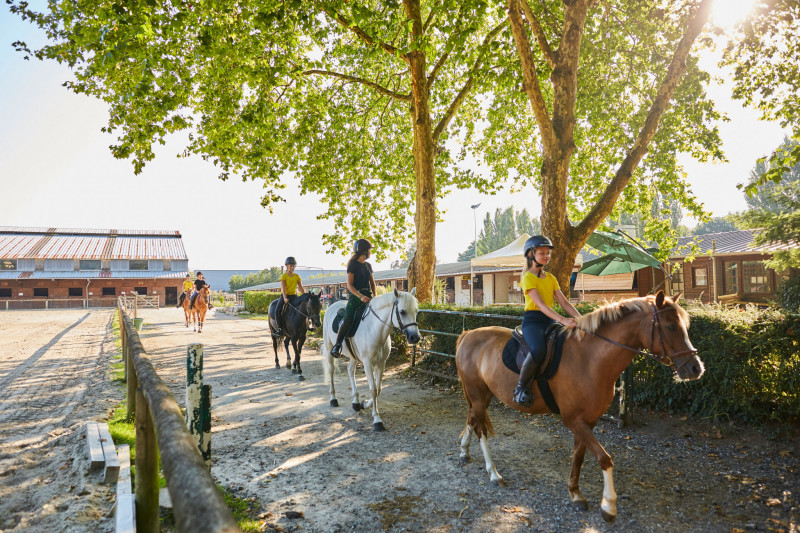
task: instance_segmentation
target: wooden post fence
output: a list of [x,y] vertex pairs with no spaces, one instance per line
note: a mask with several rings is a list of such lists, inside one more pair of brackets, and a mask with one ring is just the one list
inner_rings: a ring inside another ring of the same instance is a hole
[[136,446],[136,488],[135,492],[137,528],[141,531],[158,531],[158,494],[157,469],[159,454],[173,507],[178,532],[224,533],[241,531],[218,489],[203,458],[187,428],[180,408],[157,373],[142,345],[136,330],[120,303],[118,307],[123,355],[126,359],[128,386],[134,378],[137,383],[133,400],[129,395],[128,405],[135,404]]

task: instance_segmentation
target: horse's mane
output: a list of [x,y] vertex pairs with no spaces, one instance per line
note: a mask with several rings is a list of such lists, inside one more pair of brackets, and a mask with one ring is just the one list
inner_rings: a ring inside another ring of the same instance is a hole
[[301,303],[310,299],[312,294],[313,293],[307,292],[304,293],[298,297],[297,302]]
[[[619,320],[621,317],[634,312],[650,312],[650,305],[654,303],[655,296],[650,296],[635,298],[605,304],[600,308],[577,319],[577,327],[570,330],[569,334],[581,339],[585,333],[594,333],[605,324]],[[676,312],[680,320],[684,322],[686,328],[688,329],[689,325],[689,316],[687,312],[678,305],[665,299],[665,305],[671,306]]]

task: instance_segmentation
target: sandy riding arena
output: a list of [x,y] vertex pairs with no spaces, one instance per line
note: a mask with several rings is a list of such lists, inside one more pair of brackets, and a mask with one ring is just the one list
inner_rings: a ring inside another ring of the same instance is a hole
[[[181,309],[140,310],[145,324],[140,338],[179,404],[184,404],[186,346],[193,342],[204,343],[204,381],[213,387],[212,475],[227,489],[257,505],[263,531],[343,532],[400,531],[466,532],[567,531],[798,531],[800,520],[800,465],[797,442],[769,438],[768,432],[742,431],[706,422],[637,413],[635,427],[619,431],[614,422],[601,420],[594,431],[613,459],[619,514],[616,525],[608,526],[599,515],[603,479],[594,457],[587,456],[582,475],[582,490],[589,502],[589,512],[569,507],[567,485],[572,449],[571,436],[556,417],[524,416],[495,404],[491,411],[497,436],[490,441],[493,460],[508,486],[499,489],[490,484],[478,443],[472,443],[472,463],[459,467],[459,437],[466,420],[465,399],[454,383],[435,383],[408,373],[406,363],[390,365],[384,380],[380,409],[387,431],[374,433],[370,411],[353,412],[344,364],[335,381],[340,408],[330,408],[319,353],[307,346],[301,361],[306,381],[300,382],[287,368],[276,369],[266,321],[235,318],[211,311],[201,335],[185,328]],[[86,420],[102,420],[121,393],[103,371],[114,349],[110,333],[111,311],[0,312],[0,531],[110,531],[110,519],[104,516],[113,502],[103,488],[87,475],[80,429]],[[363,372],[358,373],[361,395],[367,393]],[[301,518],[286,518],[288,511],[302,513]]]

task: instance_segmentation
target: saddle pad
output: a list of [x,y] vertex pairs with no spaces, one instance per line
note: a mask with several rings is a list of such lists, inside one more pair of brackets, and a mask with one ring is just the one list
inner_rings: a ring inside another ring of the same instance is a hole
[[[349,332],[347,333],[346,337],[352,337],[356,332],[363,318],[364,313],[366,309],[366,304],[355,311],[354,319]],[[335,333],[338,333],[341,324],[344,318],[345,308],[340,308],[334,318],[332,326]]]
[[[548,343],[554,340],[550,338],[555,336],[555,348],[551,362],[546,368],[540,370],[540,374],[536,377],[536,381],[542,394],[543,399],[550,410],[556,414],[560,414],[560,410],[554,398],[548,382],[557,372],[561,359],[564,342],[566,338],[566,331],[556,328],[550,327],[547,331]],[[530,350],[527,345],[522,343],[515,338],[514,334],[506,344],[502,353],[502,359],[505,366],[515,373],[519,375],[521,366]]]

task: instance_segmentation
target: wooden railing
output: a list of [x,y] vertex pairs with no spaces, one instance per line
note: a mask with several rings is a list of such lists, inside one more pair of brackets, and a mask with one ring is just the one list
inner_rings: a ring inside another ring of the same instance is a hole
[[135,420],[136,435],[135,476],[136,523],[139,531],[159,531],[158,474],[159,453],[173,508],[177,530],[181,532],[239,532],[238,526],[216,485],[202,456],[188,430],[179,406],[157,373],[142,345],[132,321],[127,315],[120,299],[118,308],[127,394],[128,417]]
[[127,310],[138,308],[150,308],[159,309],[159,295],[140,295],[136,293],[128,295],[121,295],[119,298],[121,305]]

